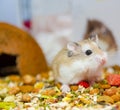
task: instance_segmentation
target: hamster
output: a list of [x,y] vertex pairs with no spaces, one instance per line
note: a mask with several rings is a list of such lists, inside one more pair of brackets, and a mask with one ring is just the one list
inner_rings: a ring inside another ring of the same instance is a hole
[[90,84],[92,84],[96,81],[100,80],[101,78],[101,71],[103,67],[107,60],[107,56],[106,52],[102,51],[97,44],[98,40],[97,34],[96,36],[92,36],[91,38],[84,40],[83,40],[79,42],[70,42],[57,54],[52,63],[52,68],[55,79],[57,81],[63,84],[61,88],[63,92],[66,92],[70,90],[69,85],[72,84],[76,84],[81,81],[84,80],[86,80],[90,82]]
[[108,52],[116,52],[118,48],[117,44],[115,40],[115,38],[112,33],[110,29],[107,27],[101,22],[97,20],[88,20],[87,27],[84,37],[84,39],[85,39],[94,34],[97,34],[99,38],[99,45],[101,48],[102,49]]

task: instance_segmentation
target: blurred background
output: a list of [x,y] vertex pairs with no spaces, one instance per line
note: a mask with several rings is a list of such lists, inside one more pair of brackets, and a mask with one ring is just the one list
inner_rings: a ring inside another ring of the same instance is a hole
[[[120,33],[120,14],[119,12],[120,8],[119,3],[120,5],[120,0],[68,0],[1,0],[0,3],[0,22],[6,22],[17,26],[29,32],[33,36],[40,46],[42,48],[47,60],[48,64],[51,64],[51,62],[56,54],[62,47],[66,45],[67,42],[72,41],[77,41],[82,40],[88,28],[88,20],[97,20],[104,24],[103,25],[101,30],[105,30],[106,26],[111,31],[116,43],[118,47],[118,51],[119,51]],[[112,60],[112,64],[116,64],[120,62],[118,62],[119,55],[118,53],[116,58],[116,56],[113,57],[117,59]]]

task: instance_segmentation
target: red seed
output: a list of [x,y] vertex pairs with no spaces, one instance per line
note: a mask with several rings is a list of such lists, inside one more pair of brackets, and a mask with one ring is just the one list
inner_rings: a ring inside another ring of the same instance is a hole
[[90,86],[88,82],[86,81],[81,81],[77,84],[86,88]]

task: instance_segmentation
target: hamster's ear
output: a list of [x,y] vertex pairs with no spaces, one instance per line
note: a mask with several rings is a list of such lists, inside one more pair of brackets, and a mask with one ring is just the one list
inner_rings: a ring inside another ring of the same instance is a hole
[[98,35],[96,34],[94,34],[92,35],[88,38],[92,41],[96,42],[98,45]]
[[67,45],[67,49],[70,51],[76,51],[78,48],[79,47],[81,46],[77,43],[75,42],[69,42]]
[[68,53],[68,57],[74,56],[73,55],[80,47],[80,45],[78,43],[74,42],[69,42],[67,45]]

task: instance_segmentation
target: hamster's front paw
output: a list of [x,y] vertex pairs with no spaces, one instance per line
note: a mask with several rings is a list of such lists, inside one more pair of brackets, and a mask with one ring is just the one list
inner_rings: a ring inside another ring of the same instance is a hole
[[64,83],[61,87],[62,92],[65,93],[69,92],[70,90],[70,89],[69,85],[65,84]]

